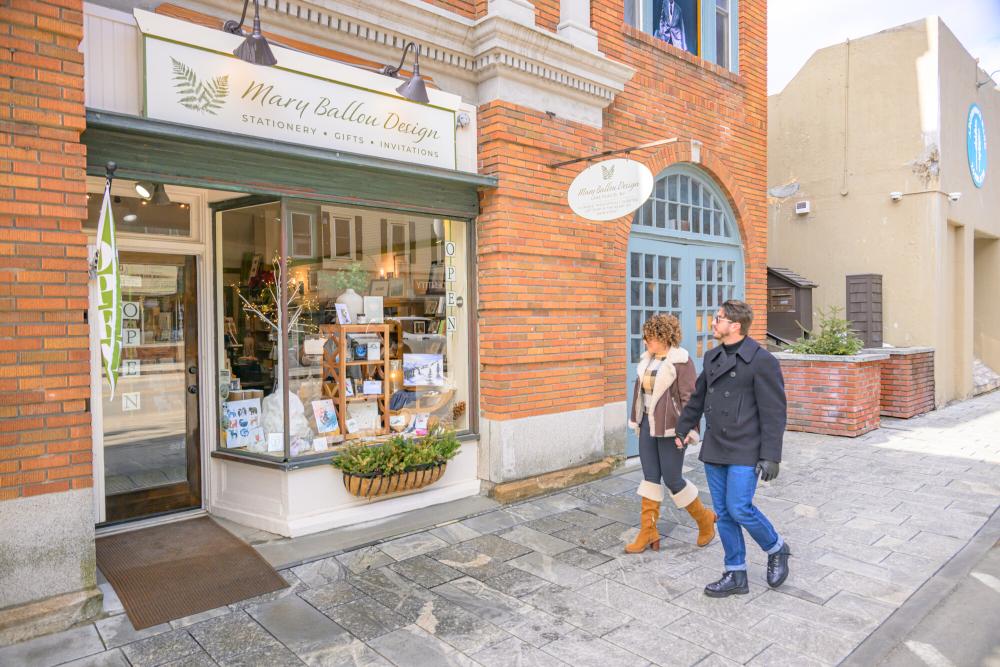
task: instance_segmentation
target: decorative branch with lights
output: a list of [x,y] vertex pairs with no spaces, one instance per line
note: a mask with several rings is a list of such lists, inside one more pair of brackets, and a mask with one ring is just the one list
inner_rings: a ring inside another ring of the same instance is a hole
[[[281,274],[280,261],[276,256],[272,261],[273,271],[263,273],[260,280],[261,290],[256,298],[249,298],[242,293],[238,285],[233,285],[234,291],[242,302],[244,313],[255,317],[277,333],[280,331],[279,318],[277,279]],[[303,313],[316,311],[318,304],[316,300],[305,295],[304,285],[290,275],[286,282],[287,291],[288,333],[314,334],[318,332],[318,325],[301,321]]]

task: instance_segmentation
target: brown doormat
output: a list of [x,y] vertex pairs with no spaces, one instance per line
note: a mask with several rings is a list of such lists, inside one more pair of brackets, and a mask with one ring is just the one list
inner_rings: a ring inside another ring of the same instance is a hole
[[278,590],[288,585],[274,569],[252,548],[207,517],[194,519],[103,537],[96,540],[97,564],[119,597],[132,624],[138,630]]

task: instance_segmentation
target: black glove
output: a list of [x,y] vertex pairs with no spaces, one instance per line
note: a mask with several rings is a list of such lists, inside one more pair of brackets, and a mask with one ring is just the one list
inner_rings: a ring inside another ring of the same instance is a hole
[[759,474],[762,481],[769,482],[775,479],[779,473],[779,463],[762,459],[757,462],[756,471]]

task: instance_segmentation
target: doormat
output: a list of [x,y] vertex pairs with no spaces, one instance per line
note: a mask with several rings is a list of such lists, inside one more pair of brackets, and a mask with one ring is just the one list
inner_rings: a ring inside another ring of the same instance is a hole
[[139,630],[281,589],[289,584],[252,548],[207,517],[189,520],[98,538],[96,542],[97,564],[119,597],[134,628]]

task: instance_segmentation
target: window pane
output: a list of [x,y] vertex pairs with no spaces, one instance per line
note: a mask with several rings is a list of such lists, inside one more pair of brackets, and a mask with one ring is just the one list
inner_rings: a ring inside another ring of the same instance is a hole
[[669,261],[669,258],[664,256],[658,256],[658,280],[666,280],[667,270],[667,265]]
[[[126,181],[114,181],[111,207],[117,234],[146,234],[182,237],[191,237],[190,205],[180,201],[163,204],[154,204],[148,200],[135,196],[134,182]],[[83,223],[83,229],[97,230],[103,199],[103,191],[87,194],[88,217]],[[177,197],[176,191],[171,187],[166,189],[167,196]],[[114,192],[122,192],[118,196]]]
[[345,258],[349,259],[351,256],[351,237],[350,232],[352,220],[346,218],[335,218],[335,244],[334,257],[339,258]]
[[667,225],[666,225],[668,229],[678,229],[679,225],[678,216],[678,204],[670,204],[668,208]]
[[644,258],[645,260],[645,268],[644,277],[649,278],[655,277],[655,255],[650,254],[646,254]]
[[679,201],[682,203],[689,203],[690,199],[689,192],[690,182],[690,178],[686,176],[681,176],[679,180]]
[[643,204],[642,211],[642,219],[641,224],[645,226],[650,226],[653,224],[652,217],[652,201],[647,201]]
[[630,263],[631,275],[634,277],[640,275],[641,267],[641,253],[630,253]]
[[675,282],[679,281],[680,258],[671,258],[671,281]]
[[678,201],[678,176],[674,175],[668,177],[668,199],[674,202]]
[[701,206],[701,191],[702,189],[700,183],[692,179],[692,204],[697,206]]
[[641,312],[637,310],[632,310],[630,313],[631,327],[630,329],[631,335],[637,336],[641,336],[642,325]]
[[665,179],[658,179],[656,183],[655,192],[656,197],[661,200],[666,198],[666,186]]
[[729,15],[725,12],[719,11],[716,15],[716,63],[722,67],[729,68]]
[[663,229],[665,227],[666,213],[665,209],[666,205],[663,201],[656,201],[655,206],[655,227]]

